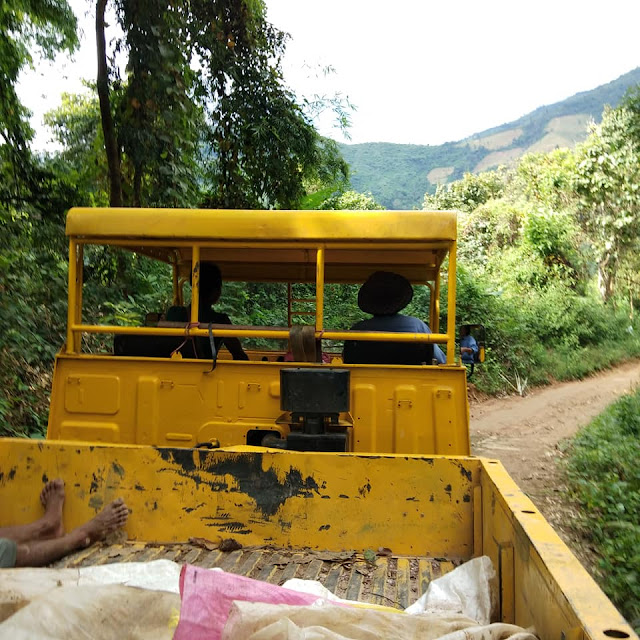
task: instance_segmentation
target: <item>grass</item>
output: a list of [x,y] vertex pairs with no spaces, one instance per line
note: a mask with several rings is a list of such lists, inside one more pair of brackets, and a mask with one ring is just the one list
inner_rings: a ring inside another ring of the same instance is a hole
[[584,534],[592,543],[600,557],[599,566],[601,587],[637,631],[640,631],[640,465],[640,390],[621,398],[582,430],[571,443],[566,464],[566,470],[571,492],[583,509],[582,527]]

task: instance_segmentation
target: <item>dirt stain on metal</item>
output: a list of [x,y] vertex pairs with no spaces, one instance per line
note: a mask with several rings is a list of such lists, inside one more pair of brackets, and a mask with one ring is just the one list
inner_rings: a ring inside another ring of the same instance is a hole
[[112,468],[114,472],[122,478],[125,474],[125,472],[124,468],[114,461],[112,464]]
[[90,499],[89,502],[89,506],[94,509],[97,510],[101,509],[103,505],[103,501],[101,497],[97,495],[93,495]]

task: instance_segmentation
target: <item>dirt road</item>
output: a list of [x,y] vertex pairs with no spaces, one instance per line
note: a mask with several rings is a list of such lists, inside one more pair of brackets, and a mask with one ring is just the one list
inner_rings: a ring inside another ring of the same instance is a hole
[[[471,440],[473,454],[499,459],[519,485],[575,551],[576,533],[570,525],[575,519],[574,509],[562,494],[563,487],[556,460],[562,455],[557,445],[573,435],[621,395],[630,391],[640,384],[640,360],[634,360],[581,381],[562,383],[534,390],[525,397],[516,396],[471,402]],[[578,554],[586,565],[592,560]]]

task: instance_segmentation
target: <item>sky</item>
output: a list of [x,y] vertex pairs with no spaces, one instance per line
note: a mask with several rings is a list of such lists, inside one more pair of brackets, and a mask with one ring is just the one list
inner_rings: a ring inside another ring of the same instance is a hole
[[[337,140],[355,143],[382,142],[435,145],[460,139],[516,119],[542,105],[551,104],[610,81],[640,65],[637,26],[640,22],[640,3],[633,0],[535,0],[305,0],[266,0],[268,21],[290,35],[283,67],[287,85],[301,97],[341,95],[357,108],[351,115],[350,141],[344,138],[328,112],[316,122],[321,133]],[[82,47],[72,60],[60,56],[53,65],[42,63],[22,78],[20,93],[26,105],[34,112],[33,124],[38,132],[36,146],[47,147],[48,137],[40,125],[43,112],[58,105],[61,91],[81,91],[81,77],[95,79],[96,61],[92,16],[87,16],[85,0],[70,0],[84,31]],[[323,76],[321,68],[332,67],[334,72]]]

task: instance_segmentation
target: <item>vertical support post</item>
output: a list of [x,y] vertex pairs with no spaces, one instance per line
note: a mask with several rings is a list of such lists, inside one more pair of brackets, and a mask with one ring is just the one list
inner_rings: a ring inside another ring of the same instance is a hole
[[425,284],[429,291],[429,326],[432,331],[436,331],[436,326],[434,321],[435,315],[434,285],[430,282],[426,282]]
[[455,338],[456,316],[456,262],[457,242],[453,240],[449,254],[448,283],[448,300],[447,333],[448,337],[447,344],[447,364],[452,365],[455,361]]
[[76,280],[77,258],[77,247],[75,239],[70,239],[69,246],[68,273],[68,299],[67,322],[67,332],[65,349],[66,353],[75,353],[75,345],[74,334],[72,327],[75,322],[76,314],[76,303],[77,293]]
[[171,264],[172,268],[173,294],[173,300],[172,304],[175,306],[181,305],[181,297],[179,289],[180,287],[179,281],[178,264],[176,260],[172,260]]
[[317,250],[316,279],[316,322],[315,331],[322,331],[323,327],[324,288],[325,255],[325,247],[321,245]]
[[433,300],[433,324],[429,325],[433,333],[440,333],[440,276],[440,266],[438,266],[438,270],[436,276],[436,278],[432,292]]
[[[76,290],[75,313],[75,324],[82,324],[83,284],[84,244],[76,244],[76,255],[75,284]],[[74,332],[74,353],[80,353],[82,349],[82,332]]]
[[199,318],[199,301],[200,267],[200,245],[194,245],[192,251],[192,277],[191,310],[190,323],[197,323]]

